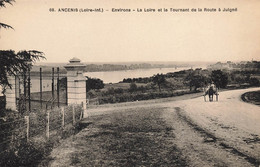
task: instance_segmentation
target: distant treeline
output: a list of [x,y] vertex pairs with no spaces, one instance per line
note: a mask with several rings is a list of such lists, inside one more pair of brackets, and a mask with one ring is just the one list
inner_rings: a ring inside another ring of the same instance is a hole
[[[174,68],[185,67],[189,67],[192,65],[188,64],[153,64],[145,63],[141,63],[139,64],[130,64],[126,65],[120,64],[86,64],[86,69],[85,67],[84,72],[89,72],[108,71],[114,71],[129,70],[142,69],[161,68]],[[38,65],[34,66],[33,67],[32,71],[37,72],[38,72],[41,67],[42,69],[42,71],[46,73],[51,72],[53,67],[48,65],[46,65],[36,66]],[[59,65],[60,73],[66,73],[66,72],[65,68],[61,65]],[[57,66],[56,65],[55,68],[55,72],[57,68]]]
[[218,62],[215,64],[213,64],[209,66],[209,68],[216,69],[241,69],[239,70],[249,69],[253,70],[254,69],[260,69],[260,61],[242,61],[238,63],[230,62],[232,61],[228,61],[225,63]]

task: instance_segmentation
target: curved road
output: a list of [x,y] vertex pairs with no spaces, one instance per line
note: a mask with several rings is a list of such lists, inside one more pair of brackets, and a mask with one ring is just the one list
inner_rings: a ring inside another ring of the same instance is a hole
[[[220,93],[219,102],[204,102],[203,97],[181,101],[176,104],[168,104],[169,107],[177,109],[177,120],[185,123],[182,130],[176,133],[179,138],[177,145],[188,157],[194,164],[190,166],[215,166],[213,165],[222,166],[259,166],[260,158],[260,107],[255,105],[243,102],[240,97],[244,92],[259,90],[259,88],[252,89],[234,90]],[[177,126],[181,124],[176,124]]]

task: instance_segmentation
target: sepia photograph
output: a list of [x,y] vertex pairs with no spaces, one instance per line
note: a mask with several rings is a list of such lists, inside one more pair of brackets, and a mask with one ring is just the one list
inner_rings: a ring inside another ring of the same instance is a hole
[[0,167],[28,166],[47,167],[65,167],[69,166],[92,167],[152,167],[230,167],[260,167],[260,9],[260,0],[162,0],[109,0],[0,0]]

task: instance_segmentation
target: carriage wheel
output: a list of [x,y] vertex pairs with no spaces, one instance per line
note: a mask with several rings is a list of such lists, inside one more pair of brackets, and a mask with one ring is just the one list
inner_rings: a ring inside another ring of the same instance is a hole
[[216,90],[216,101],[218,101],[218,94],[219,96],[218,91],[218,87]]

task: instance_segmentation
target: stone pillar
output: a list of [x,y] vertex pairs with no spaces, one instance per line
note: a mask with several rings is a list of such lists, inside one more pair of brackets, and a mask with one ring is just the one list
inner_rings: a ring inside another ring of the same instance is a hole
[[7,86],[6,89],[5,93],[6,99],[6,109],[17,110],[16,105],[16,89],[17,89],[15,77],[11,76],[9,78],[8,76],[8,81],[12,87],[12,89]]
[[86,117],[87,116],[86,111],[86,78],[83,74],[83,71],[86,66],[84,64],[80,63],[80,59],[73,57],[66,66],[64,66],[67,71],[67,82],[68,104],[80,104],[83,102],[84,113],[84,117]]

